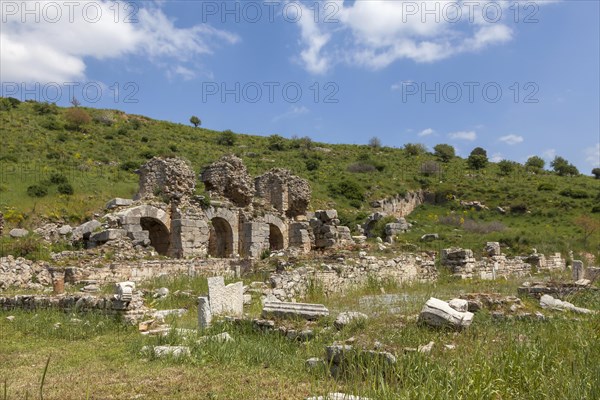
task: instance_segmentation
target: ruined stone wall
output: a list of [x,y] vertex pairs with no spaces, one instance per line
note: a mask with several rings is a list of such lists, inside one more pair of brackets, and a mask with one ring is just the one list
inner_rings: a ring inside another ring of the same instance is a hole
[[192,195],[195,189],[196,177],[194,172],[190,165],[184,160],[179,158],[163,158],[155,157],[143,166],[137,171],[140,177],[139,190],[134,199],[151,199],[155,197],[161,197],[170,200]]
[[[251,269],[251,262],[247,260],[231,259],[166,259],[158,260],[122,261],[104,265],[91,265],[87,267],[68,267],[64,268],[65,283],[75,284],[87,281],[95,281],[100,284],[113,283],[124,281],[140,282],[157,277],[164,276],[186,275],[193,276],[213,276],[217,275],[230,276],[238,276]],[[52,278],[49,271],[52,267],[48,263],[34,262],[21,258],[15,259],[10,256],[0,258],[0,291],[5,290],[10,287],[39,290],[52,286]]]
[[269,279],[272,295],[283,301],[304,297],[312,285],[327,294],[344,292],[365,285],[371,278],[381,282],[390,281],[399,283],[417,281],[434,281],[437,277],[435,266],[435,259],[426,254],[411,254],[407,253],[391,259],[381,259],[371,256],[365,256],[358,259],[350,259],[343,263],[327,265],[323,268],[302,267],[289,271],[272,274]]
[[498,243],[492,242],[487,244],[485,251],[490,255],[478,261],[474,258],[472,250],[457,248],[443,249],[441,253],[441,264],[449,268],[454,275],[466,279],[470,278],[491,279],[495,279],[499,277],[518,276],[522,276],[531,274],[534,267],[541,271],[543,270],[562,269],[566,269],[566,262],[558,252],[547,258],[542,254],[535,254],[535,258],[533,256],[508,258],[504,255],[500,254],[500,247]]
[[394,196],[384,199],[375,201],[371,203],[371,207],[375,209],[379,212],[381,212],[398,217],[405,217],[411,213],[420,205],[426,202],[427,198],[427,194],[424,191],[420,190],[415,192],[409,192],[403,196],[399,195]]

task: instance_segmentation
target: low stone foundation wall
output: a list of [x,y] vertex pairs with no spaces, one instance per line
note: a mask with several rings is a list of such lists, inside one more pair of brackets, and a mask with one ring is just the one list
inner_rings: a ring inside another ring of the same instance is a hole
[[65,283],[75,284],[86,281],[95,281],[100,284],[113,283],[124,281],[140,282],[157,277],[164,276],[186,275],[193,276],[240,276],[251,268],[251,261],[238,259],[173,259],[129,261],[121,261],[104,265],[96,265],[88,267],[70,267],[58,268],[43,262],[34,262],[21,258],[16,259],[11,256],[0,258],[0,291],[5,290],[10,287],[39,290],[52,285],[52,277],[59,277],[64,273]]
[[346,260],[342,263],[324,265],[320,268],[310,267],[300,267],[290,271],[286,271],[272,274],[269,279],[271,287],[270,293],[278,299],[284,301],[296,298],[303,298],[308,292],[311,286],[317,287],[326,294],[342,292],[365,285],[371,278],[381,282],[390,281],[399,283],[417,281],[434,281],[437,277],[437,272],[435,268],[435,258],[425,254],[404,254],[395,258],[385,260],[370,256]]
[[134,295],[131,301],[127,302],[122,301],[113,296],[94,296],[87,294],[79,293],[71,294],[52,296],[24,295],[19,295],[11,297],[0,297],[0,310],[7,311],[18,309],[32,311],[43,309],[55,309],[67,312],[100,312],[104,314],[124,316],[125,320],[134,321],[141,318],[152,310],[145,307],[141,294]]

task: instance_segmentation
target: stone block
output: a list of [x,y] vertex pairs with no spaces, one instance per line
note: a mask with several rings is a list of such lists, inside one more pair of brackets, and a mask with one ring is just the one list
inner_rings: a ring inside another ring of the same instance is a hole
[[9,233],[10,237],[15,238],[21,238],[27,236],[29,233],[29,231],[25,229],[15,228],[16,229],[12,229]]
[[95,233],[90,236],[90,241],[99,243],[103,243],[108,241],[113,240],[119,239],[125,237],[128,232],[123,229],[109,229]]
[[127,302],[132,300],[133,292],[135,289],[135,283],[130,281],[116,283],[115,290],[115,298],[120,301]]
[[314,320],[324,316],[329,316],[329,310],[323,305],[317,304],[282,302],[276,302],[266,301],[264,305],[262,313],[263,318],[275,317],[287,319],[292,319],[296,318],[299,319]]
[[241,317],[243,313],[243,282],[237,282],[225,286],[224,281],[224,277],[220,276],[208,278],[209,298],[211,312],[213,316],[220,315],[225,315]]
[[133,204],[133,200],[129,199],[117,198],[111,199],[113,200],[108,201],[105,207],[107,209],[112,209],[118,207],[125,206],[129,206]]
[[572,267],[572,280],[577,281],[584,278],[584,269],[583,262],[579,260],[573,260]]
[[431,297],[426,303],[419,316],[419,320],[431,326],[436,327],[448,326],[459,329],[470,326],[473,318],[473,313],[469,312],[461,312],[454,309],[447,302]]
[[207,297],[198,297],[198,317],[199,329],[206,329],[210,327],[212,319],[212,314],[211,314],[209,298]]

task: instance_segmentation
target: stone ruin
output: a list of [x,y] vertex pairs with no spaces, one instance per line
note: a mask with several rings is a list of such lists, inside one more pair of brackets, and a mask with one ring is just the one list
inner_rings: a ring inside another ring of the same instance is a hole
[[286,170],[275,168],[254,179],[248,173],[241,159],[230,154],[203,169],[200,177],[211,200],[195,195],[196,177],[193,170],[187,162],[178,158],[154,158],[137,171],[140,177],[139,190],[133,200],[123,199],[113,199],[105,207],[112,212],[104,217],[107,222],[103,225],[96,221],[91,221],[74,230],[90,248],[115,240],[131,240],[134,246],[152,246],[158,254],[174,258],[202,257],[225,258],[237,257],[255,259],[267,253],[287,250],[303,253],[316,249],[335,247],[352,242],[349,228],[340,225],[335,210],[317,211],[310,221],[307,215],[311,192],[308,182]]

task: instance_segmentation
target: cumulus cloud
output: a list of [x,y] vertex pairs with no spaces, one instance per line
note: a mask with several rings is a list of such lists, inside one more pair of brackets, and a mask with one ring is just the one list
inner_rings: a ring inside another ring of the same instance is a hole
[[448,135],[450,139],[459,140],[473,141],[477,139],[477,135],[475,131],[459,131],[457,132],[453,132]]
[[504,144],[513,145],[518,144],[523,142],[524,140],[525,139],[521,136],[512,134],[508,134],[510,135],[503,136],[499,138],[499,141],[506,143]]
[[419,138],[420,137],[423,137],[431,135],[436,132],[431,128],[427,128],[418,133]]
[[[135,16],[137,22],[131,23],[126,21],[123,10],[126,5],[122,2],[84,0],[77,2],[55,2],[61,9],[61,18],[46,14],[40,7],[39,23],[35,22],[35,16],[23,19],[20,13],[4,13],[0,40],[2,55],[0,63],[0,79],[4,82],[66,82],[84,79],[87,59],[107,60],[130,55],[141,55],[161,66],[169,66],[173,72],[191,78],[193,73],[189,68],[180,64],[193,60],[200,55],[210,54],[217,45],[223,43],[231,44],[240,40],[236,35],[201,24],[185,28],[176,27],[174,21],[165,15],[161,9],[150,4],[139,9]],[[114,17],[117,4],[122,12],[120,18]],[[83,9],[101,10],[84,14]],[[171,62],[178,66],[170,67]]]
[[591,146],[585,149],[584,152],[586,158],[585,159],[587,163],[594,167],[600,167],[600,143],[598,143],[594,146]]
[[[386,67],[398,60],[407,59],[420,63],[432,63],[462,53],[480,51],[491,46],[505,43],[513,39],[514,33],[509,24],[508,3],[488,0],[477,2],[446,0],[415,2],[411,0],[378,0],[347,2],[340,0],[322,0],[320,4],[320,18],[315,19],[315,11],[304,7],[300,24],[302,49],[300,56],[306,69],[313,73],[324,73],[336,63],[344,63],[376,70]],[[498,21],[484,18],[483,8],[489,3],[494,3],[494,7],[501,7],[504,18]],[[332,15],[338,22],[325,21],[324,15]],[[435,11],[427,15],[426,9]]]
[[495,153],[491,156],[490,160],[493,162],[498,162],[503,160],[504,158],[504,156],[500,153]]

